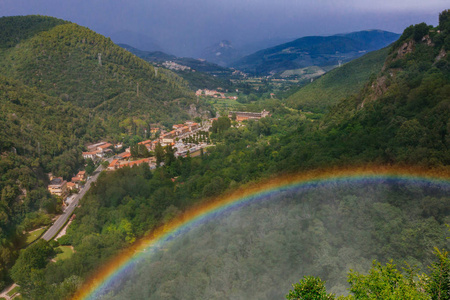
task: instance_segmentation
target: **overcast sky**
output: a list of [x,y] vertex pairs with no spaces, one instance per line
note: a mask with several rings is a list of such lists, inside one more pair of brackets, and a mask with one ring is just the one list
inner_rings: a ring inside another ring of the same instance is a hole
[[116,42],[124,42],[140,48],[152,48],[155,43],[167,52],[183,56],[198,56],[202,49],[224,39],[230,40],[234,46],[239,46],[267,39],[280,38],[297,38],[310,35],[327,35],[369,29],[380,29],[400,33],[409,25],[424,22],[437,26],[439,12],[450,7],[448,0],[271,0],[0,0],[0,15],[5,16],[36,14],[54,16],[86,26],[104,35],[112,37]]

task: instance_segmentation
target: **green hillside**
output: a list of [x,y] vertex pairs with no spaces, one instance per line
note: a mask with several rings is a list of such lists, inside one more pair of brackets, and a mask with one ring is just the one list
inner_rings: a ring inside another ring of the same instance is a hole
[[[1,54],[0,69],[4,75],[20,80],[27,85],[34,86],[44,93],[72,103],[78,106],[92,109],[106,117],[139,116],[146,119],[150,122],[160,122],[163,118],[171,120],[188,119],[185,111],[194,101],[193,94],[189,91],[185,82],[173,73],[165,70],[156,70],[148,63],[140,59],[116,45],[110,40],[86,28],[69,22],[38,33],[28,39],[22,41],[13,48],[3,50]],[[175,99],[178,105],[166,105]],[[37,17],[29,17],[33,20]]]
[[61,204],[56,197],[50,195],[47,190],[48,178],[45,173],[49,172],[69,179],[84,163],[81,154],[84,142],[99,139],[105,135],[104,130],[98,119],[92,119],[89,123],[89,116],[87,111],[76,107],[57,98],[48,96],[32,88],[27,87],[17,81],[0,76],[0,189],[1,193],[0,210],[0,250],[2,254],[0,258],[0,287],[3,287],[8,276],[7,269],[12,266],[17,255],[17,248],[22,246],[21,242],[24,237],[23,231],[28,231],[40,225],[46,225],[51,221],[48,215],[60,211]]
[[288,106],[306,111],[321,112],[336,104],[340,100],[358,92],[362,89],[372,74],[377,74],[381,69],[390,49],[388,47],[383,49],[371,52],[340,67],[332,70],[310,84],[306,85],[297,92],[289,97],[286,102]]

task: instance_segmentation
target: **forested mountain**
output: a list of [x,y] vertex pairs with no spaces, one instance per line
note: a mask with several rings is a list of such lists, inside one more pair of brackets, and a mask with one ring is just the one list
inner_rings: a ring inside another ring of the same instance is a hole
[[48,172],[70,179],[85,163],[81,155],[85,144],[103,139],[120,140],[125,136],[143,138],[145,130],[149,131],[150,124],[159,122],[166,126],[191,118],[189,111],[201,112],[202,104],[197,101],[184,80],[168,70],[157,70],[148,63],[117,46],[108,39],[86,28],[55,18],[39,16],[2,17],[0,20],[0,143],[0,189],[1,193],[0,212],[0,287],[3,287],[8,277],[8,270],[14,262],[26,231],[50,223],[52,215],[61,209],[60,200],[47,192]]
[[291,107],[307,111],[322,112],[337,104],[342,99],[357,93],[362,89],[369,79],[371,75],[375,76],[380,71],[389,52],[389,48],[384,48],[369,53],[359,58],[353,60],[339,67],[328,72],[319,78],[308,84],[287,99],[286,104]]
[[[20,80],[27,85],[34,86],[51,96],[57,97],[81,107],[90,108],[106,117],[115,116],[139,116],[151,119],[155,122],[161,121],[163,117],[174,119],[182,117],[187,118],[185,111],[194,102],[193,95],[187,88],[186,84],[181,78],[166,70],[156,70],[149,64],[117,46],[110,40],[84,27],[70,23],[66,23],[41,32],[21,42],[14,47],[2,51],[0,67],[4,75]],[[11,22],[9,18],[2,18],[0,22]],[[180,105],[167,105],[174,100]],[[29,22],[36,22],[33,17]]]
[[303,68],[309,66],[319,66],[331,68],[343,62],[347,62],[368,52],[385,47],[396,40],[400,36],[397,34],[379,30],[369,30],[358,32],[329,36],[313,36],[305,37],[283,44],[256,52],[241,59],[231,64],[235,68],[245,72],[262,75],[274,74],[283,71]]

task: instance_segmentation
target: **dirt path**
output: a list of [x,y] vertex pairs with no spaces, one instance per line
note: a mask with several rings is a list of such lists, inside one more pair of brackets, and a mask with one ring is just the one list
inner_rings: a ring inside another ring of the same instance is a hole
[[56,240],[65,235],[67,231],[68,226],[71,224],[72,220],[70,220],[66,225],[58,234],[54,239]]
[[[1,291],[0,295],[0,299],[2,297],[6,299],[7,300],[13,299],[11,298],[13,297],[9,297],[7,294],[10,290],[14,289],[18,285],[14,283],[14,284],[11,285],[6,288],[2,291]],[[13,296],[14,298],[14,295]]]

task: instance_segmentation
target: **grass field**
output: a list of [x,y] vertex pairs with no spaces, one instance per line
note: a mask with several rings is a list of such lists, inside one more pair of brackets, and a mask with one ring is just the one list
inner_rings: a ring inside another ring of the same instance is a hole
[[225,111],[225,112],[238,110],[244,106],[235,100],[229,99],[218,99],[214,98],[209,100],[208,99],[208,103],[212,104],[216,110],[217,111]]
[[42,229],[39,229],[29,233],[27,233],[26,238],[26,245],[28,245],[35,241],[36,240],[45,232],[45,228],[40,228]]
[[55,258],[56,261],[61,260],[63,260],[69,258],[73,255],[73,251],[71,247],[69,246],[59,246],[58,248],[62,250],[64,252],[57,254],[57,256]]

